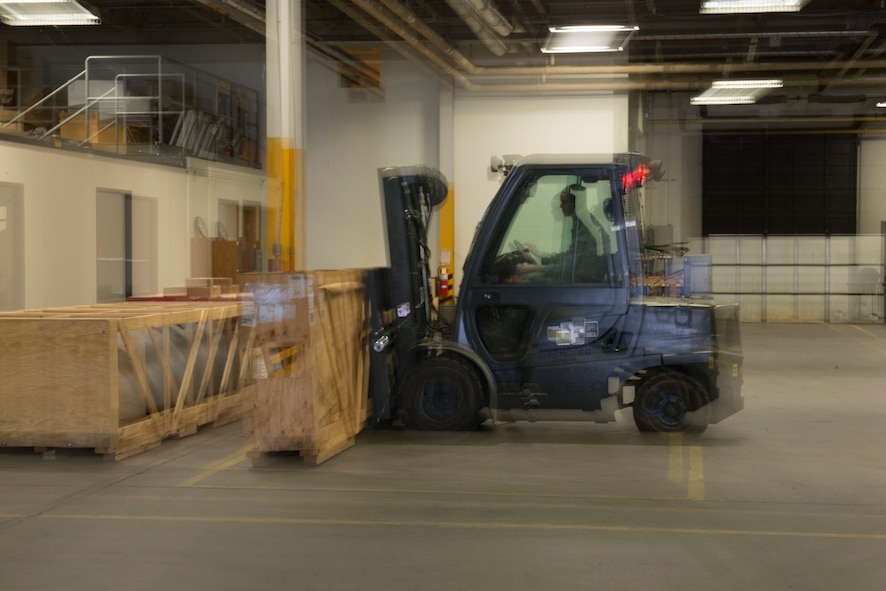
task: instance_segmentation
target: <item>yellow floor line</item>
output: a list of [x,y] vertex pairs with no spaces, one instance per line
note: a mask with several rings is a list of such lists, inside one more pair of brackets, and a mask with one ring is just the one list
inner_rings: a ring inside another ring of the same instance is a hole
[[682,433],[669,433],[668,475],[668,480],[673,483],[682,484],[685,480],[683,456]]
[[240,517],[226,516],[144,515],[43,514],[38,519],[67,520],[140,521],[165,521],[207,523],[227,523],[281,525],[301,525],[419,527],[501,530],[540,530],[585,531],[627,533],[693,534],[700,535],[779,537],[808,538],[886,540],[886,533],[806,532],[767,530],[751,530],[659,527],[576,524],[470,522],[375,520]]
[[[679,484],[685,483],[687,487],[687,496],[690,501],[705,500],[704,468],[703,459],[703,446],[692,446],[684,447],[681,433],[669,433],[668,482]],[[684,459],[684,455],[688,448],[688,474]]]
[[192,486],[245,460],[246,458],[246,453],[250,446],[247,446],[219,460],[207,464],[199,473],[177,485],[179,487],[185,487]]
[[858,325],[849,325],[853,328],[869,336],[878,340],[883,340],[879,336],[865,329]]
[[689,500],[705,500],[705,495],[704,471],[703,460],[703,448],[700,446],[689,446],[689,453],[688,495]]

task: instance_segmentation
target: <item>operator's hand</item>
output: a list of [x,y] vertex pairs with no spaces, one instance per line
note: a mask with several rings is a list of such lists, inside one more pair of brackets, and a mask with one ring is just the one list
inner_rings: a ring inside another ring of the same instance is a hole
[[524,250],[529,252],[535,259],[540,260],[544,255],[534,244],[530,243],[525,245],[524,246]]
[[544,256],[534,244],[524,244],[516,240],[514,240],[508,245],[515,250],[513,252],[518,253],[522,256],[525,262],[530,264],[537,265],[543,256]]

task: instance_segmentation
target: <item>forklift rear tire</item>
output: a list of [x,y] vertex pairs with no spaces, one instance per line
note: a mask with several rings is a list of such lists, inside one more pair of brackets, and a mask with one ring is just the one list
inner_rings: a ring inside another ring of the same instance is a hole
[[407,373],[399,390],[400,405],[404,412],[403,420],[407,428],[421,430],[452,431],[476,429],[481,421],[479,412],[482,398],[482,387],[476,373],[470,364],[456,357],[437,357],[420,362]]
[[697,380],[681,372],[670,370],[659,370],[644,378],[638,386],[633,404],[633,415],[635,423],[640,431],[674,433],[678,432],[701,433],[706,429],[710,419],[710,403],[704,390]]

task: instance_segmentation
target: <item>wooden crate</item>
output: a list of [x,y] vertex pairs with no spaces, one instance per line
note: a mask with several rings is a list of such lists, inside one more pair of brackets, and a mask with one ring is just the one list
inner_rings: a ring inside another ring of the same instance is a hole
[[110,459],[119,459],[158,445],[163,439],[194,433],[200,425],[227,422],[239,418],[241,411],[241,391],[246,381],[246,364],[239,363],[241,303],[132,302],[0,313],[0,445],[38,448],[90,448]]
[[[359,270],[311,271],[307,284],[310,291],[305,300],[309,302],[307,339],[273,342],[268,339],[269,331],[263,331],[250,352],[254,382],[243,390],[244,443],[252,448],[247,454],[254,464],[260,464],[269,451],[297,451],[306,463],[319,464],[353,445],[356,436],[364,427],[369,414],[368,391],[368,319],[364,294],[363,272]],[[267,274],[266,280],[273,285],[285,283],[280,274]],[[253,283],[258,280],[255,274],[250,274]],[[242,285],[247,279],[237,279]]]

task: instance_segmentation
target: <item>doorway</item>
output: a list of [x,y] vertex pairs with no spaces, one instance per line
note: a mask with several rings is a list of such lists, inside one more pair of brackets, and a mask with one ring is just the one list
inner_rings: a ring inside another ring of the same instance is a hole
[[0,311],[18,310],[25,308],[24,297],[24,254],[23,185],[0,183]]
[[104,190],[98,190],[96,201],[96,252],[97,260],[96,277],[97,282],[96,302],[101,303],[122,302],[135,295],[149,295],[157,292],[157,208],[155,200],[147,198],[134,198],[128,193]]

